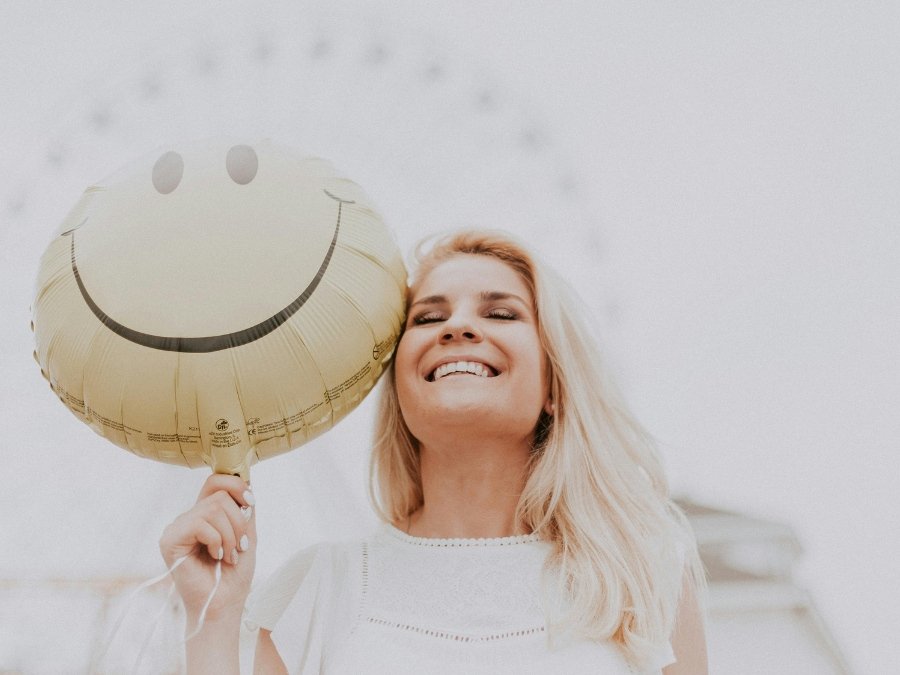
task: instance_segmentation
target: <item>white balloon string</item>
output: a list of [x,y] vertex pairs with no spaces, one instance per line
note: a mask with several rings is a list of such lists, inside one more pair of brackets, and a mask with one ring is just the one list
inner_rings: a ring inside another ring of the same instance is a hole
[[[137,595],[143,590],[163,580],[187,559],[187,555],[176,559],[170,567],[163,573],[142,583],[132,591],[126,600],[125,604],[118,617],[96,661],[97,665],[101,664],[105,658],[123,622],[135,600]],[[153,628],[155,632],[155,624]]]
[[207,611],[219,586],[221,579],[221,570],[222,564],[221,560],[218,560],[215,568],[215,583],[201,611],[196,628],[190,635],[186,637],[184,641],[185,643],[197,635],[202,629]]

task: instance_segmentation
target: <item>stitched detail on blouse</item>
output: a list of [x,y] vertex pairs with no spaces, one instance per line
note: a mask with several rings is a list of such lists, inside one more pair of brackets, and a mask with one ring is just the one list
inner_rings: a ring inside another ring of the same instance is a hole
[[[545,626],[540,593],[541,567],[550,544],[537,539],[517,545],[492,545],[490,540],[452,540],[455,546],[434,546],[409,543],[385,527],[379,537],[369,544],[367,597],[363,617],[376,617],[403,625],[438,627],[449,633],[464,635],[501,635],[526,626]],[[506,542],[533,539],[532,534],[501,539]]]
[[471,547],[504,546],[516,545],[541,541],[540,537],[537,533],[493,538],[428,538],[412,536],[388,524],[386,530],[393,537],[403,542],[420,546],[445,548],[452,547]]
[[368,562],[369,558],[368,553],[368,546],[367,542],[363,542],[362,547],[362,595],[364,599],[367,595],[368,583],[369,576],[368,571]]
[[368,605],[369,564],[369,551],[367,542],[362,542],[361,551],[361,576],[360,601],[356,620],[350,634],[355,633],[355,631],[362,621],[363,615]]
[[480,643],[526,636],[544,632],[544,626],[480,636],[468,635],[425,628],[413,625],[399,623],[373,617],[368,617],[367,622],[374,624],[412,632],[432,637],[466,643]]

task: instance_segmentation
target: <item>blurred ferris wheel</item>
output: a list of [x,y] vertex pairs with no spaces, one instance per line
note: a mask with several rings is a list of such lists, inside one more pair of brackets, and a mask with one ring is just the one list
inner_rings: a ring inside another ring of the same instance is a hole
[[5,219],[50,231],[86,186],[130,158],[192,140],[220,136],[275,139],[294,146],[304,154],[324,156],[365,188],[379,205],[404,251],[425,234],[462,226],[497,227],[515,232],[537,246],[555,267],[562,268],[591,304],[609,302],[598,297],[597,263],[602,247],[596,216],[578,169],[524,93],[509,90],[474,56],[457,47],[444,50],[431,36],[403,34],[387,20],[341,19],[296,6],[276,22],[258,26],[212,26],[202,35],[186,35],[174,43],[141,45],[132,55],[118,55],[104,70],[75,85],[48,111],[45,136],[22,163],[22,170],[1,196]]

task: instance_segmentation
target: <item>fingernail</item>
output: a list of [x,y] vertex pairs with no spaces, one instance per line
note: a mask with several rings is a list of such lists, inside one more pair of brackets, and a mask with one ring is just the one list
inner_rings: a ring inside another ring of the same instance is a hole
[[218,560],[222,560],[224,556],[224,550],[221,546],[218,550],[216,559]]
[[240,547],[241,551],[247,551],[249,548],[249,540],[246,534],[243,534],[240,540]]
[[246,490],[243,494],[243,498],[246,503],[250,506],[255,506],[255,498],[250,490]]
[[237,565],[238,563],[238,554],[237,549],[232,549],[231,556],[231,561],[233,565]]
[[241,506],[240,510],[245,520],[249,521],[252,515],[252,507],[246,506]]

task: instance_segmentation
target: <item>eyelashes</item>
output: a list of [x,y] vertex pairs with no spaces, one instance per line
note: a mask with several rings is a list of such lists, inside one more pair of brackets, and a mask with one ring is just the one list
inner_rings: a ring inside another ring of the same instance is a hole
[[412,317],[412,323],[415,325],[420,325],[438,322],[445,320],[445,316],[441,313],[431,311],[419,314]]
[[[450,317],[444,312],[435,310],[430,310],[414,315],[411,319],[412,325],[422,325],[441,322],[446,320]],[[507,308],[493,308],[484,313],[485,318],[511,321],[519,319],[519,314],[516,312]]]
[[519,318],[519,314],[507,308],[498,308],[492,310],[488,313],[488,317],[491,318],[507,320],[515,320]]

